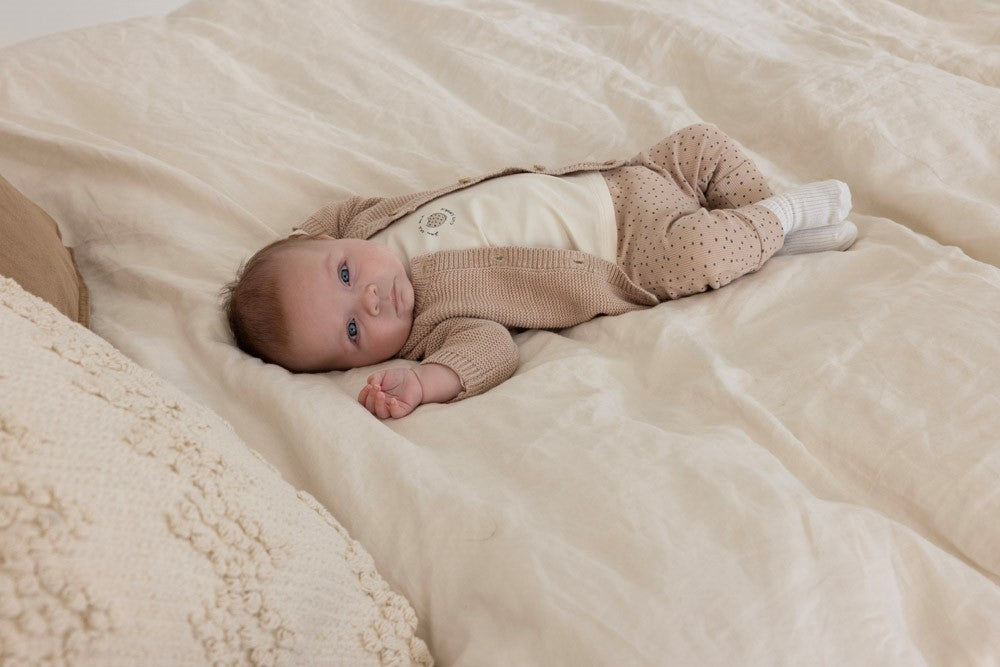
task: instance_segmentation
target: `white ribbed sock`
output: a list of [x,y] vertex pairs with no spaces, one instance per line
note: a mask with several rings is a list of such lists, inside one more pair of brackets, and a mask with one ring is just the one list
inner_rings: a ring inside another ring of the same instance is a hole
[[788,255],[818,252],[834,250],[839,251],[845,250],[853,244],[857,236],[857,228],[853,222],[845,221],[840,223],[800,230],[792,232],[785,237],[783,247],[774,255]]
[[839,223],[845,219],[851,208],[851,195],[847,184],[836,180],[828,180],[810,183],[787,192],[769,197],[757,203],[765,207],[776,215],[781,223],[786,235],[795,231]]

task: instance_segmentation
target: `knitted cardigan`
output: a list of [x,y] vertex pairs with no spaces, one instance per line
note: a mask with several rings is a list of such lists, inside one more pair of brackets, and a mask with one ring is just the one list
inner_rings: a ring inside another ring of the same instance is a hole
[[[430,253],[410,259],[411,279],[414,289],[414,320],[410,335],[397,357],[448,366],[460,376],[463,390],[455,400],[482,393],[509,378],[518,368],[518,352],[509,329],[559,329],[573,326],[601,315],[614,315],[658,304],[657,298],[633,282],[617,264],[583,252],[558,249],[515,247],[491,247]],[[626,161],[576,163],[553,171],[538,165],[529,168],[511,167],[473,178],[464,178],[443,188],[388,198],[355,197],[320,208],[293,233],[367,239],[401,217],[436,198],[498,176],[528,172],[559,176],[573,172],[614,169]]]

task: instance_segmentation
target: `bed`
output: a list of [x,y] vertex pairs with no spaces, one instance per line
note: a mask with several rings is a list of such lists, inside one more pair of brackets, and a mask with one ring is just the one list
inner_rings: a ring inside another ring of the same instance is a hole
[[[416,633],[440,665],[727,664],[1000,664],[1000,106],[1000,6],[979,2],[767,0],[726,3],[589,0],[295,1],[195,0],[163,18],[139,19],[56,34],[0,49],[0,173],[56,221],[90,291],[90,329],[116,349],[222,419],[291,485],[314,497],[371,556],[380,574],[416,611]],[[286,234],[320,206],[350,195],[404,194],[509,165],[630,157],[674,130],[696,122],[714,123],[750,152],[777,190],[828,177],[850,183],[859,238],[850,251],[779,257],[726,288],[564,330],[518,333],[521,366],[513,378],[488,393],[449,405],[426,405],[401,421],[378,421],[355,402],[368,370],[296,376],[237,351],[219,308],[218,290],[255,249]]]

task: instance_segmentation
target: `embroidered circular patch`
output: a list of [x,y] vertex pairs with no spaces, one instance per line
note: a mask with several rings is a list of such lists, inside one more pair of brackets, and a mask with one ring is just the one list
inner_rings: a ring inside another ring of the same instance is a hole
[[427,228],[433,229],[439,227],[447,221],[447,216],[441,212],[435,212],[427,217],[425,224]]
[[456,218],[455,213],[446,208],[442,207],[435,211],[426,215],[421,216],[418,222],[418,228],[421,233],[427,234],[436,237],[444,226],[454,226]]

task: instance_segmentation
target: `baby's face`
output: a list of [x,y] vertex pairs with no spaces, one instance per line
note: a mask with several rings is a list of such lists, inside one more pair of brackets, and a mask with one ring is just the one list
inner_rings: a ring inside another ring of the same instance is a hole
[[342,370],[375,364],[394,357],[408,338],[412,325],[414,298],[413,288],[402,263],[388,248],[375,242],[351,239],[335,239],[325,236],[309,242],[284,249],[275,257],[279,293],[289,331],[289,343],[276,360],[287,368],[298,371]]

